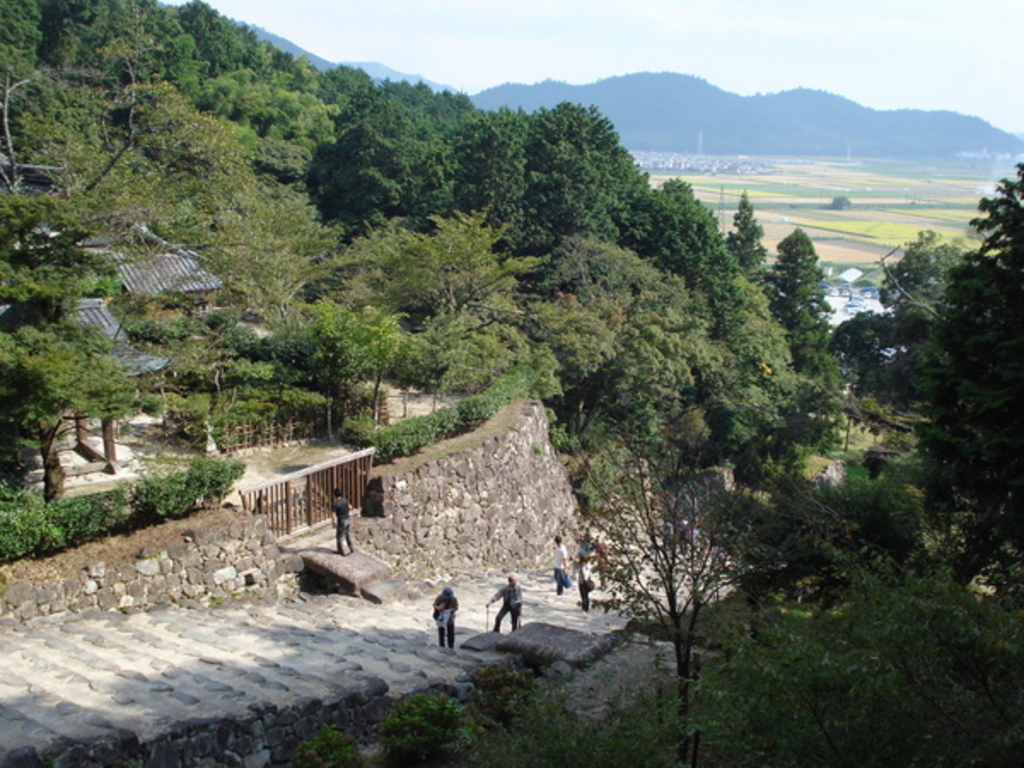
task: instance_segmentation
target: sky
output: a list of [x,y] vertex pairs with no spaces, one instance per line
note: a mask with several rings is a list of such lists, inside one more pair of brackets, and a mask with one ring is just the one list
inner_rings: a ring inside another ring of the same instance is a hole
[[1024,89],[1016,46],[1024,21],[1024,0],[628,0],[319,0],[204,0],[223,15],[263,28],[330,62],[376,62],[406,74],[415,74],[471,95],[506,82],[531,84],[549,79],[584,85],[611,76],[645,72],[672,72],[696,76],[724,90],[743,95],[777,92],[802,87],[828,91],[875,109],[948,110],[982,118],[1001,130],[1024,134]]

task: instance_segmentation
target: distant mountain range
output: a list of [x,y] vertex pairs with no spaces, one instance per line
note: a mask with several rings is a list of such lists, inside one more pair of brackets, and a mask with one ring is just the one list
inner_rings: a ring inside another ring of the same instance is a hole
[[553,81],[530,85],[505,84],[484,91],[471,98],[478,108],[490,110],[506,107],[532,111],[566,101],[595,106],[616,125],[623,144],[631,150],[728,155],[840,156],[910,158],[951,156],[961,152],[1017,155],[1024,152],[1024,140],[1000,130],[981,119],[947,111],[900,110],[882,111],[867,108],[840,96],[821,91],[800,89],[765,95],[742,96],[724,91],[695,76],[669,73],[642,73],[609,78],[592,84],[576,86]]
[[[609,78],[584,86],[548,80],[534,85],[506,84],[488,89],[470,98],[478,108],[486,110],[551,108],[564,101],[595,106],[614,123],[624,146],[630,150],[690,154],[778,156],[837,156],[894,158],[936,158],[967,154],[1024,155],[1023,138],[998,129],[983,120],[949,111],[897,110],[883,111],[867,108],[843,97],[818,90],[798,89],[765,95],[741,96],[721,89],[695,76],[671,73],[640,73]],[[372,62],[341,62],[345,65],[360,68],[376,79],[427,83],[434,90],[455,90]],[[337,66],[259,27],[251,27],[261,39],[297,56],[302,55],[321,71]]]

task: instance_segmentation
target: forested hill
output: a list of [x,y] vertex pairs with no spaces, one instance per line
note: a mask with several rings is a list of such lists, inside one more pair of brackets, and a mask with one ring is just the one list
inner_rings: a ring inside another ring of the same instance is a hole
[[[745,97],[725,91],[693,75],[670,73],[636,73],[578,86],[551,80],[532,85],[505,83],[470,97],[478,109],[493,110],[504,107],[532,111],[566,102],[595,106],[614,123],[624,146],[632,150],[729,155],[846,156],[898,158],[947,157],[961,152],[1024,153],[1024,137],[1003,131],[978,118],[949,111],[897,110],[881,111],[865,107],[841,96],[817,90],[801,89]],[[423,83],[438,91],[448,88],[416,75],[405,74],[374,62],[343,62],[364,71],[374,79]],[[263,29],[252,27],[258,37],[296,56],[304,56],[321,72],[336,66]]]
[[817,156],[844,156],[905,158],[950,156],[963,151],[984,151],[1016,154],[1024,152],[1024,140],[995,128],[981,119],[946,111],[897,110],[879,112],[834,94],[806,89],[745,97],[725,91],[695,76],[669,73],[641,73],[605,79],[592,84],[578,86],[550,80],[536,85],[505,84],[482,92],[471,98],[478,109],[521,108],[530,111],[567,101],[595,106],[615,124],[624,145],[632,150],[718,154]]
[[248,27],[254,32],[259,40],[267,42],[283,51],[291,54],[297,58],[304,56],[314,68],[322,72],[326,72],[339,66],[344,66],[360,69],[377,81],[391,80],[397,82],[405,82],[415,85],[422,82],[436,91],[455,90],[443,85],[426,79],[420,75],[403,73],[376,62],[331,62],[305,50],[288,40],[259,27],[251,25],[243,25]]

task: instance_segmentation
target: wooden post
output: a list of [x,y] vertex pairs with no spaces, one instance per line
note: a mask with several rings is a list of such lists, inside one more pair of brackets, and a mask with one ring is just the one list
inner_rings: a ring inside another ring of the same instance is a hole
[[103,419],[101,423],[104,452],[106,463],[105,471],[110,474],[117,474],[117,453],[115,436],[114,432],[115,422],[109,419]]

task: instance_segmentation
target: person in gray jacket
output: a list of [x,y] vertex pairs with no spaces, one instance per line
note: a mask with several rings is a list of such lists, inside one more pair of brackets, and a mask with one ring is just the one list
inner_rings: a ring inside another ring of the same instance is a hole
[[502,601],[502,606],[497,615],[494,626],[494,631],[500,633],[501,623],[506,614],[511,614],[512,631],[516,631],[519,627],[522,604],[522,589],[517,583],[515,575],[510,575],[506,586],[501,587],[487,605],[493,604],[498,601]]

